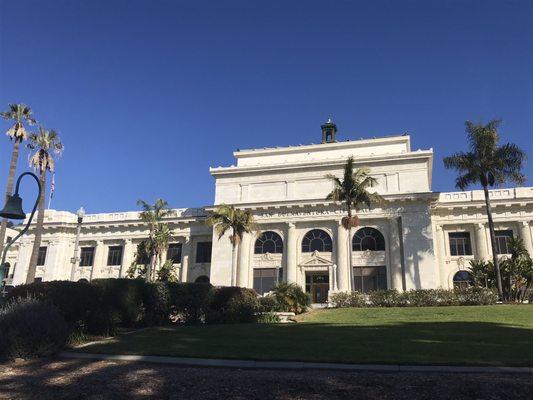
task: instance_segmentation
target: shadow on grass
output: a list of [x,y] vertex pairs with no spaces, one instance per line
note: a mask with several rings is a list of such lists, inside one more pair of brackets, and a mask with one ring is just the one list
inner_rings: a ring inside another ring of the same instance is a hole
[[291,324],[254,324],[164,327],[147,329],[136,333],[117,337],[111,341],[88,346],[77,351],[92,353],[158,355],[192,357],[267,360],[286,360],[366,363],[421,364],[498,365],[533,366],[533,329],[486,322],[405,322],[394,324],[361,326],[313,323]]

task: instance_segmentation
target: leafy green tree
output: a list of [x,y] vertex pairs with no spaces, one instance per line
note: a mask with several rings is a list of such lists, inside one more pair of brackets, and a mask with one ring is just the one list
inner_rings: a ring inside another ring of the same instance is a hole
[[353,285],[352,256],[352,248],[351,244],[352,236],[352,228],[359,226],[359,219],[353,212],[365,208],[370,208],[372,205],[384,202],[384,198],[375,192],[370,192],[369,189],[376,185],[377,181],[375,178],[369,175],[370,171],[366,168],[354,169],[353,165],[354,161],[353,157],[349,157],[344,167],[343,179],[329,173],[326,177],[333,183],[333,190],[327,195],[326,200],[331,200],[341,202],[345,209],[347,214],[342,218],[341,222],[343,226],[348,232],[347,238],[348,254],[348,268],[351,288]]
[[171,236],[171,231],[167,223],[163,223],[164,218],[172,212],[168,207],[168,203],[162,199],[157,199],[154,204],[150,204],[142,200],[137,201],[143,210],[139,214],[140,219],[147,224],[149,231],[149,237],[145,244],[145,249],[150,258],[150,262],[145,277],[146,281],[154,281],[156,277],[157,265],[161,265],[162,255],[167,246]]
[[[9,104],[9,110],[0,113],[0,117],[13,123],[13,125],[7,130],[6,134],[13,144],[10,164],[8,178],[6,186],[6,198],[12,194],[13,185],[18,161],[20,146],[21,143],[28,138],[28,133],[25,126],[26,125],[30,126],[35,124],[36,120],[33,118],[32,111],[26,104]],[[0,254],[2,254],[8,220],[3,218],[0,228]]]
[[30,158],[30,166],[39,171],[39,180],[42,188],[41,195],[39,199],[37,219],[35,229],[34,242],[27,276],[26,283],[32,283],[35,278],[38,255],[42,237],[44,218],[45,203],[46,183],[46,175],[48,171],[53,172],[55,168],[54,156],[61,156],[64,147],[56,131],[52,130],[47,130],[39,126],[39,132],[30,134],[29,139],[28,148],[32,152]]
[[499,146],[500,137],[497,130],[500,124],[500,120],[493,120],[485,125],[481,123],[474,123],[466,121],[466,133],[470,151],[464,152],[459,152],[444,158],[444,164],[446,168],[455,169],[459,174],[456,180],[456,187],[464,192],[470,185],[480,184],[484,192],[486,210],[491,241],[493,263],[495,270],[498,293],[503,299],[502,281],[498,257],[496,251],[497,247],[489,191],[489,187],[501,185],[509,181],[519,185],[524,183],[525,177],[521,172],[526,155],[517,145],[509,143]]
[[236,258],[237,254],[237,249],[243,237],[244,233],[250,233],[256,229],[256,225],[252,213],[249,211],[236,208],[232,205],[222,204],[214,211],[211,211],[207,219],[207,224],[214,227],[214,228],[219,240],[229,231],[230,232],[229,239],[232,245],[232,258],[231,281],[231,286],[236,286],[236,266],[237,262]]

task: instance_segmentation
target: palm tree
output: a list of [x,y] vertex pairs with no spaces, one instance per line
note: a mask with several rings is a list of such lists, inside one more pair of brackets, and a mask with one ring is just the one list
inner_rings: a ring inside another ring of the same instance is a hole
[[171,236],[171,232],[167,224],[162,223],[163,218],[170,214],[171,212],[166,201],[162,199],[156,199],[155,204],[150,204],[140,199],[137,203],[144,210],[139,213],[140,219],[148,225],[149,231],[149,237],[146,246],[147,253],[150,255],[150,264],[147,271],[145,279],[148,281],[154,280],[158,262],[161,263],[162,254],[167,245]]
[[227,232],[231,230],[229,238],[232,245],[232,258],[231,281],[231,286],[235,286],[236,282],[236,262],[237,248],[242,239],[244,233],[250,233],[254,230],[256,230],[256,225],[252,213],[246,210],[237,209],[233,205],[221,204],[217,210],[210,212],[207,221],[210,226],[214,226],[219,239]]
[[358,226],[359,220],[357,216],[353,215],[354,211],[364,208],[370,208],[372,204],[384,202],[384,198],[375,192],[370,192],[368,189],[374,186],[378,182],[375,178],[370,176],[367,168],[354,169],[353,165],[354,161],[353,157],[349,157],[344,168],[344,175],[342,180],[334,175],[330,174],[326,176],[334,185],[333,189],[325,199],[341,202],[346,209],[347,215],[342,218],[341,222],[343,227],[349,232],[347,240],[348,252],[348,267],[350,283],[350,287],[353,288],[352,253],[351,244],[352,232],[352,228]]
[[46,175],[47,171],[53,172],[55,167],[54,156],[60,156],[63,150],[63,145],[56,131],[52,130],[47,130],[39,126],[39,133],[35,134],[30,134],[27,146],[32,152],[30,159],[30,166],[39,171],[39,179],[42,189],[39,201],[37,219],[35,230],[34,242],[30,260],[29,268],[26,280],[26,283],[32,283],[35,278],[37,262],[42,235],[44,218],[46,183]]
[[497,253],[497,248],[489,192],[489,188],[511,181],[519,185],[525,182],[525,176],[521,173],[522,165],[526,158],[525,154],[517,145],[509,143],[499,146],[499,136],[497,130],[500,120],[491,120],[487,125],[480,123],[476,124],[466,120],[466,131],[469,148],[469,152],[459,152],[444,158],[444,164],[446,168],[455,169],[459,174],[456,180],[456,187],[463,191],[470,186],[476,184],[481,184],[484,192],[485,202],[491,241],[492,254],[499,296],[503,298],[502,282]]
[[[9,138],[13,142],[13,146],[8,178],[6,189],[6,198],[12,194],[12,189],[17,166],[20,144],[29,137],[24,124],[31,125],[36,124],[36,120],[32,117],[32,110],[26,104],[9,104],[9,111],[0,112],[1,118],[14,122],[11,127],[6,133]],[[0,228],[0,255],[2,252],[5,238],[7,223],[7,219],[3,219]]]

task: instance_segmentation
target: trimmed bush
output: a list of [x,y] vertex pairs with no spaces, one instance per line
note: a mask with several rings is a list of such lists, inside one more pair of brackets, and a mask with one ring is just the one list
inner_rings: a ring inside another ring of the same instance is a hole
[[455,289],[455,295],[459,304],[462,305],[489,305],[496,304],[499,298],[498,294],[494,290],[485,288],[475,287],[465,289]]
[[43,301],[56,307],[62,315],[69,326],[69,330],[81,332],[88,330],[88,320],[92,315],[98,311],[100,293],[96,287],[85,282],[57,281],[51,281],[49,282],[35,283],[17,286],[11,290],[8,296],[8,301],[19,298],[25,298],[32,297]]
[[160,325],[164,325],[169,323],[170,309],[170,292],[166,284],[162,282],[157,282],[153,283],[146,283],[143,288],[143,298],[144,313],[142,323],[147,326]]
[[169,291],[170,301],[170,313],[174,321],[194,324],[204,322],[213,294],[214,289],[209,283],[168,283],[167,286]]
[[272,296],[267,296],[269,295],[261,297],[258,299],[259,304],[258,311],[261,313],[268,313],[275,312],[279,311],[279,306],[276,301],[276,299]]
[[369,305],[373,307],[397,307],[406,305],[406,301],[403,295],[404,293],[400,294],[396,289],[392,289],[390,290],[385,290],[373,291],[368,294]]
[[309,295],[303,291],[301,287],[294,283],[289,284],[287,283],[280,283],[272,290],[272,296],[278,305],[279,311],[289,312],[293,312],[296,314],[304,313],[310,305],[311,301]]
[[220,287],[215,288],[206,317],[206,322],[211,323],[233,323],[254,322],[256,319],[256,313],[259,307],[259,303],[256,292],[251,289],[238,287]]
[[335,292],[330,297],[330,306],[335,308],[358,307],[364,307],[366,304],[364,296],[358,292]]
[[10,300],[0,311],[0,357],[10,359],[39,357],[52,355],[62,349],[66,343],[69,332],[67,323],[56,307],[33,298],[29,297]]
[[99,312],[112,320],[117,321],[119,325],[126,327],[133,327],[141,324],[144,317],[144,307],[143,298],[145,294],[144,290],[147,283],[142,280],[134,279],[95,279],[90,284],[99,290]]

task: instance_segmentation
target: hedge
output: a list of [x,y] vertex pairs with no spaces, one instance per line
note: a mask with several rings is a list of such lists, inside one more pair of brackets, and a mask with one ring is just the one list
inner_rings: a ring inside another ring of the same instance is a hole
[[402,292],[395,290],[372,291],[366,295],[356,292],[338,292],[331,295],[330,300],[330,305],[335,308],[350,307],[414,307],[468,305],[486,305],[495,304],[498,299],[498,295],[493,290],[476,287],[452,290],[438,289],[412,290]]

